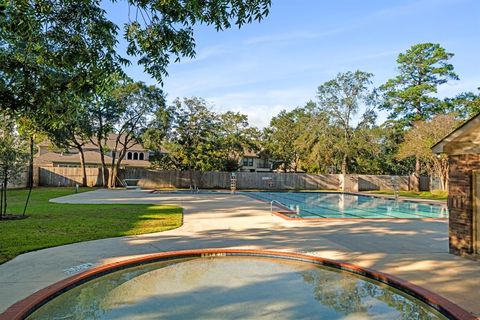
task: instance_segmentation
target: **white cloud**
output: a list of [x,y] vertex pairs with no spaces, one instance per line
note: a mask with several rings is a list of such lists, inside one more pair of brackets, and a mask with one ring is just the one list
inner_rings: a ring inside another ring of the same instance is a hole
[[246,45],[257,45],[261,44],[282,43],[287,43],[300,40],[308,40],[317,39],[330,36],[336,35],[347,31],[351,29],[351,27],[340,27],[318,32],[308,31],[300,31],[280,33],[261,36],[253,37],[246,39],[243,43]]
[[262,128],[268,125],[272,117],[276,115],[283,109],[290,110],[298,106],[301,106],[310,99],[314,99],[314,88],[292,88],[288,89],[278,89],[262,91],[262,92],[254,90],[232,93],[228,93],[221,95],[207,96],[206,101],[214,105],[214,111],[223,112],[230,110],[242,113],[248,115],[249,123],[254,126]]
[[463,92],[471,91],[476,93],[479,91],[476,89],[480,87],[480,79],[462,79],[458,81],[450,81],[445,84],[438,87],[438,91],[437,96],[442,97],[452,97],[457,95]]

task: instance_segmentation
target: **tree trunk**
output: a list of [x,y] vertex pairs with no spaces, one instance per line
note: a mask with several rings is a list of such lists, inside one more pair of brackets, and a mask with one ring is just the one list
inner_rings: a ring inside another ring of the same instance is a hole
[[3,204],[4,216],[6,215],[7,205],[7,194],[8,176],[6,171],[5,169],[4,180],[4,192],[3,194],[4,198]]
[[101,137],[97,137],[97,145],[99,149],[101,162],[102,174],[102,185],[103,187],[107,187],[108,185],[108,176],[107,167],[105,161],[104,150]]
[[30,135],[29,148],[30,153],[29,156],[29,165],[28,182],[28,186],[30,189],[33,188],[33,183],[34,183],[33,179],[34,163],[34,140],[33,135]]
[[115,150],[112,155],[111,167],[111,171],[109,175],[108,182],[108,188],[114,188],[116,184],[116,179],[115,181],[116,173],[116,167],[115,163],[116,159],[117,149],[115,146]]
[[100,154],[102,170],[102,183],[103,187],[107,187],[108,185],[108,176],[107,167],[105,161],[105,157],[103,152],[103,148],[104,147],[100,148]]
[[189,174],[190,186],[193,190],[194,188],[193,173],[191,166],[189,166],[188,170]]
[[341,170],[342,174],[347,174],[347,162],[348,158],[347,154],[344,154],[343,157],[342,161]]
[[421,170],[420,162],[420,158],[417,156],[415,159],[415,168],[413,185],[412,191],[420,191],[420,168]]
[[[111,167],[111,171],[109,179],[108,188],[112,188],[116,186],[116,182],[118,171],[119,166],[122,159],[122,153],[126,153],[126,145],[128,145],[128,143],[126,143],[121,151],[117,150],[120,143],[120,139],[122,134],[121,130],[117,136],[115,143],[115,147],[113,151],[112,158]],[[117,155],[118,153],[118,161],[116,161]]]
[[1,182],[0,185],[0,218],[3,218],[3,197],[4,189],[3,182]]
[[23,212],[24,217],[25,216],[28,205],[32,190],[34,182],[33,179],[33,174],[34,168],[33,164],[34,158],[34,142],[33,135],[30,135],[30,150],[29,165],[28,182],[28,186],[29,190],[25,204]]
[[83,150],[80,146],[78,149],[79,150],[80,158],[80,162],[82,173],[82,186],[87,187],[87,177],[85,163],[85,158]]
[[[121,164],[125,157],[128,149],[125,147],[123,147],[123,148],[119,153],[118,159],[115,165],[115,170],[113,178],[114,184],[113,182],[114,186],[116,181],[117,181],[118,175],[120,171]],[[125,144],[128,145],[128,144],[129,143]]]

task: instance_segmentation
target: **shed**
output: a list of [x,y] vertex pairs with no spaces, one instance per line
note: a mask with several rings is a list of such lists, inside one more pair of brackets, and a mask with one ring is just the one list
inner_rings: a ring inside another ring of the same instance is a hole
[[448,155],[449,163],[449,193],[448,198],[449,220],[449,248],[451,253],[461,255],[480,255],[480,114],[477,114],[458,128],[452,132],[432,147],[432,151],[437,154],[444,153]]

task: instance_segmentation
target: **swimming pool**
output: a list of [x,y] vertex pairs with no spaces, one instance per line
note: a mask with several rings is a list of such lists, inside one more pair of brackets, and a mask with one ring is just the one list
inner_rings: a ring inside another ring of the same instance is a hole
[[270,202],[275,201],[275,205],[279,203],[288,210],[297,212],[296,217],[305,218],[371,218],[375,219],[382,218],[408,218],[412,219],[431,218],[448,218],[448,211],[445,206],[409,201],[396,201],[392,199],[370,196],[330,192],[245,192],[244,194],[257,199]]

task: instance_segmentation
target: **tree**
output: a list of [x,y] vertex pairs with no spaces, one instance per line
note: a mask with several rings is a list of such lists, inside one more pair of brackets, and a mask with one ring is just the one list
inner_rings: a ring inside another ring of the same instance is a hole
[[92,128],[89,114],[86,106],[80,107],[76,104],[81,102],[66,102],[66,104],[70,103],[72,107],[70,112],[65,115],[60,125],[52,128],[46,128],[46,131],[51,142],[57,147],[67,151],[72,148],[77,150],[80,158],[80,167],[82,171],[82,185],[87,187],[87,179],[84,150],[84,147],[92,136]]
[[[127,62],[115,53],[116,37],[116,26],[105,18],[106,14],[95,1],[32,2],[24,1],[10,2],[0,20],[0,91],[1,109],[29,124],[28,128],[20,126],[30,133],[31,151],[31,160],[33,156],[33,141],[36,134],[46,132],[60,145],[64,146],[74,144],[77,149],[82,144],[74,139],[72,128],[76,128],[75,132],[81,127],[71,123],[77,121],[68,115],[76,115],[82,112],[83,103],[71,104],[71,100],[84,102],[104,81],[104,75],[116,72],[121,72],[120,65]],[[33,161],[30,161],[29,186],[33,184]]]
[[211,1],[185,0],[158,1],[153,0],[134,0],[129,2],[129,21],[124,28],[124,35],[128,43],[127,54],[139,57],[138,62],[144,66],[145,71],[161,82],[163,76],[167,74],[166,68],[172,56],[177,62],[182,57],[195,57],[194,49],[195,43],[193,36],[193,27],[198,23],[214,26],[217,31],[227,29],[234,25],[241,27],[245,24],[261,20],[268,15],[271,0],[215,0]]
[[185,170],[190,172],[190,183],[194,187],[193,174],[194,170],[206,171],[218,169],[221,165],[221,149],[219,143],[219,134],[217,117],[208,107],[205,101],[201,98],[191,97],[193,98],[176,99],[171,109],[174,110],[170,129],[163,144],[167,152],[168,161],[178,170]]
[[117,89],[115,94],[117,103],[117,108],[121,113],[114,128],[114,132],[116,135],[115,144],[112,155],[111,170],[109,182],[109,187],[114,187],[121,164],[126,155],[129,148],[139,143],[140,140],[150,117],[160,109],[164,109],[165,101],[163,91],[154,86],[148,86],[141,82],[137,82],[124,85]]
[[[87,91],[103,81],[103,77],[92,77],[91,68],[96,66],[98,60],[109,60],[112,64],[107,68],[102,64],[102,74],[121,72],[119,65],[130,62],[116,53],[117,34],[120,27],[106,18],[106,13],[101,7],[101,2],[97,0],[71,1],[59,1],[49,0],[38,2],[19,0],[6,3],[0,16],[0,99],[3,109],[12,112],[28,112],[32,114],[39,110],[48,118],[49,114],[61,114],[62,106],[54,103],[45,105],[42,98],[54,98],[60,93],[67,90]],[[199,23],[212,25],[218,30],[230,28],[233,24],[240,27],[255,20],[259,21],[268,15],[271,0],[216,0],[212,1],[184,0],[162,1],[150,0],[144,1],[134,0],[129,2],[128,21],[124,27],[124,36],[128,43],[127,51],[129,55],[135,56],[148,73],[161,82],[172,56],[177,62],[182,57],[193,57],[195,44],[193,36],[193,27]]]
[[431,147],[452,131],[459,123],[453,114],[438,115],[429,120],[421,120],[414,122],[412,127],[405,135],[405,140],[400,146],[397,157],[401,159],[414,156],[424,164],[428,174],[432,174],[440,178],[442,190],[448,190],[448,157],[445,155],[436,155],[431,151]]
[[382,170],[381,163],[377,161],[381,154],[382,130],[376,124],[377,114],[371,109],[367,109],[362,116],[358,124],[352,128],[350,140],[350,146],[348,154],[349,161],[348,166],[348,170],[355,173],[362,174],[380,174]]
[[153,168],[164,170],[168,170],[176,167],[175,166],[168,155],[164,151],[164,146],[166,142],[167,136],[171,131],[175,114],[174,106],[165,106],[164,108],[160,108],[155,111],[153,116],[147,126],[146,129],[142,135],[141,140],[145,148],[146,148],[153,152],[149,159]]
[[28,149],[27,144],[18,134],[15,129],[14,122],[9,116],[2,115],[0,123],[0,219],[6,218],[8,202],[7,201],[7,189],[9,182],[16,182],[24,171],[28,160]]
[[103,60],[102,72],[109,73],[115,70],[120,71],[120,63],[127,63],[115,53],[116,37],[116,26],[105,18],[106,13],[99,7],[97,1],[46,1],[39,3],[20,0],[11,2],[7,6],[4,15],[0,16],[0,93],[1,109],[19,115],[30,116],[42,122],[62,120],[58,115],[66,113],[65,106],[59,102],[64,92],[84,93],[88,91],[98,82],[103,81],[97,74],[92,75],[91,68]]
[[409,158],[398,159],[397,155],[399,147],[404,140],[404,129],[402,124],[395,120],[387,120],[379,127],[380,141],[380,150],[375,159],[381,169],[379,173],[381,174],[396,175],[408,175],[415,169],[415,159]]
[[97,90],[90,95],[87,101],[88,105],[87,108],[90,120],[91,132],[90,141],[98,148],[100,156],[102,172],[102,183],[103,187],[107,187],[109,178],[105,156],[108,150],[107,141],[109,134],[113,132],[115,126],[121,117],[122,111],[118,106],[118,102],[115,97],[115,91],[121,86],[124,81],[129,81],[123,79],[122,75],[117,74],[113,74],[104,78],[104,83],[96,88]]
[[23,215],[25,215],[29,202],[31,194],[34,184],[34,156],[36,149],[36,145],[41,142],[45,140],[46,136],[42,130],[35,121],[35,120],[30,117],[22,116],[24,117],[19,117],[16,121],[17,129],[21,139],[28,140],[29,142],[29,150],[28,171],[27,186],[29,190],[23,211]]
[[452,98],[446,98],[444,101],[445,109],[451,112],[458,114],[461,118],[466,119],[472,117],[480,112],[480,93],[468,92],[463,92]]
[[334,149],[336,133],[330,125],[330,120],[327,114],[323,111],[319,110],[315,102],[309,100],[303,108],[304,114],[298,123],[299,134],[294,143],[294,147],[301,156],[299,163],[300,167],[308,172],[321,173],[327,173],[332,171],[331,168],[337,166]]
[[394,78],[390,79],[384,84],[380,86],[380,90],[383,94],[384,100],[380,108],[391,112],[389,118],[402,120],[405,126],[410,126],[415,121],[428,119],[442,111],[439,99],[433,96],[437,91],[438,86],[446,83],[450,80],[458,80],[458,76],[454,71],[453,65],[447,62],[455,55],[448,52],[438,44],[428,43],[422,43],[414,45],[404,53],[399,54],[397,59],[398,69],[398,75]]
[[318,107],[323,111],[328,114],[333,124],[341,128],[343,135],[341,139],[338,143],[339,149],[342,155],[342,162],[341,169],[342,175],[347,173],[348,160],[349,152],[352,148],[351,137],[352,128],[351,127],[352,118],[358,111],[360,105],[368,103],[371,96],[369,89],[371,82],[372,74],[357,70],[353,72],[339,73],[336,78],[326,82],[319,87],[317,92],[318,102]]
[[221,151],[221,157],[223,161],[222,170],[229,171],[237,171],[240,166],[239,162],[243,156],[246,150],[253,150],[258,151],[258,146],[257,142],[259,137],[259,133],[257,129],[249,127],[248,118],[246,115],[236,112],[229,111],[219,115],[219,143]]
[[279,114],[271,119],[269,127],[264,129],[264,147],[273,159],[276,167],[281,167],[285,173],[291,168],[296,172],[299,165],[300,155],[294,143],[302,131],[299,125],[302,118],[305,114],[304,108],[297,108],[291,111],[282,110]]
[[[447,62],[453,57],[453,53],[448,52],[438,44],[430,43],[423,43],[414,45],[404,53],[399,54],[397,61],[399,74],[394,78],[389,80],[379,88],[383,94],[384,102],[379,108],[390,111],[389,119],[400,119],[405,127],[412,126],[414,121],[430,119],[434,115],[441,113],[445,105],[437,98],[433,96],[437,91],[438,86],[446,83],[450,80],[458,80],[458,76],[454,71],[453,65]],[[415,177],[419,180],[420,170],[420,161],[417,157],[415,167]]]

